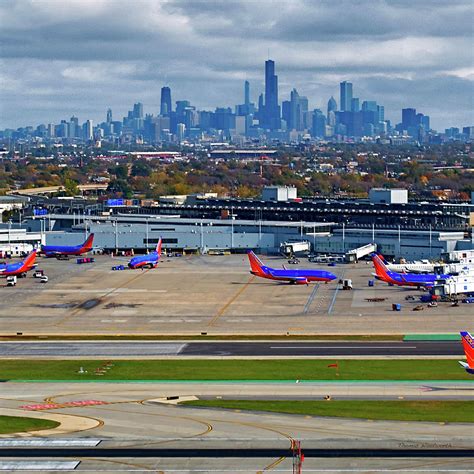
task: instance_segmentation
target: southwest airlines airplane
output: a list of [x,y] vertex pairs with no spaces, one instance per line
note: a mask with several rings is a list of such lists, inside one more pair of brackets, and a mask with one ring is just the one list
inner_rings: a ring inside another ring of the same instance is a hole
[[151,268],[155,268],[157,265],[161,257],[162,238],[160,236],[156,249],[152,252],[146,255],[136,257],[132,258],[128,264],[128,267],[132,269],[148,267]]
[[436,280],[449,278],[451,275],[423,274],[407,274],[394,272],[389,270],[377,254],[373,253],[371,256],[376,273],[373,275],[380,280],[394,285],[401,286],[423,287],[428,288],[433,286]]
[[83,244],[80,244],[76,246],[42,246],[42,251],[46,257],[69,256],[77,256],[91,251],[93,247],[94,234],[92,233]]
[[268,267],[263,264],[259,258],[255,255],[253,251],[247,251],[251,269],[250,273],[259,277],[273,280],[284,281],[294,284],[304,284],[308,285],[310,281],[319,281],[328,282],[337,279],[337,276],[329,272],[321,270],[301,270],[297,269],[293,270],[289,270],[285,268],[281,270]]
[[466,331],[459,332],[461,333],[462,343],[467,360],[467,363],[463,361],[459,361],[460,365],[470,374],[474,374],[474,340],[470,333]]
[[35,248],[23,261],[9,264],[0,264],[0,276],[9,276],[20,275],[25,273],[31,270],[36,266],[35,262],[37,251]]

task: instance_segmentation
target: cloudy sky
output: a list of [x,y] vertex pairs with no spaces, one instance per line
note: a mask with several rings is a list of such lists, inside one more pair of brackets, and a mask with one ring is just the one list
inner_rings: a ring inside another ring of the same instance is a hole
[[401,118],[401,108],[411,106],[432,117],[432,127],[439,128],[473,125],[474,41],[474,2],[470,0],[288,0],[284,1],[248,0],[0,0],[0,128],[57,122],[74,114],[82,121],[90,117],[96,122],[105,120],[106,108],[112,107],[115,119],[119,119],[138,101],[143,102],[146,113],[159,112],[160,89],[165,83],[172,87],[172,100],[188,99],[199,108],[212,109],[218,106],[232,106],[243,101],[243,80],[250,80],[252,100],[256,101],[263,88],[264,62],[269,56],[275,60],[280,89],[280,101],[285,100],[294,86],[309,99],[310,108],[325,108],[331,94],[339,101],[338,82],[349,79],[354,85],[354,95],[363,100],[376,100],[386,107],[386,117],[397,123]]

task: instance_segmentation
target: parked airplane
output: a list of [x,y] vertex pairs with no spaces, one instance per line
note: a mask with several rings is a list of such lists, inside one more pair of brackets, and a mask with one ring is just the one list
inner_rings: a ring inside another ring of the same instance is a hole
[[128,267],[132,269],[148,267],[151,268],[155,268],[157,265],[161,257],[162,238],[160,238],[157,245],[156,250],[146,255],[136,257],[132,258],[128,264]]
[[76,246],[42,246],[41,252],[47,257],[73,256],[77,256],[91,251],[93,247],[94,234],[92,232],[84,243]]
[[36,267],[35,261],[36,259],[37,250],[35,249],[22,261],[14,263],[6,264],[0,264],[0,276],[8,276],[21,275],[31,270]]
[[389,263],[381,254],[377,254],[389,270],[402,273],[434,273],[436,267],[440,266],[432,263],[418,262],[401,264],[397,264]]
[[263,264],[259,258],[255,255],[253,251],[248,251],[248,256],[251,268],[250,273],[259,277],[273,280],[286,281],[293,284],[304,284],[308,285],[310,281],[321,281],[328,282],[337,279],[337,276],[329,272],[321,270],[305,270],[301,269],[289,270],[285,268],[281,270],[268,267]]
[[467,360],[467,363],[463,361],[459,361],[460,365],[470,374],[474,374],[474,339],[469,332],[465,331],[460,332],[462,340],[462,343]]
[[436,280],[445,279],[450,277],[450,275],[439,274],[441,275],[433,274],[407,274],[394,272],[388,269],[377,254],[373,253],[371,256],[376,273],[372,274],[379,280],[398,286],[406,286],[430,288],[433,286]]

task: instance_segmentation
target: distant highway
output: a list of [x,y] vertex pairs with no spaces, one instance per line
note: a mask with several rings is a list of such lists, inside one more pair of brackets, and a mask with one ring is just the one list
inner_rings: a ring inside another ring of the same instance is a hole
[[109,341],[85,342],[0,342],[0,357],[17,357],[21,358],[52,357],[77,358],[92,357],[137,357],[182,356],[194,357],[213,356],[231,357],[240,356],[278,356],[282,357],[295,356],[408,356],[463,356],[462,344],[457,341],[431,341],[355,342],[338,342],[334,341],[316,342],[282,342],[278,341],[262,342],[165,342],[139,341],[127,341],[115,342]]

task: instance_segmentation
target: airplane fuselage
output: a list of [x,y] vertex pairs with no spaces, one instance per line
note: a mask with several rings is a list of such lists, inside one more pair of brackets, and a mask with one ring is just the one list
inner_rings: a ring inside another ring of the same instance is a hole
[[252,274],[260,277],[274,280],[287,281],[297,283],[303,283],[315,281],[328,282],[338,278],[330,272],[319,270],[301,270],[297,269],[291,270],[281,269],[274,269],[266,266],[262,266],[260,271],[251,271]]
[[385,275],[381,275],[377,274],[376,277],[381,280],[395,285],[402,286],[427,287],[433,286],[436,280],[449,278],[449,275],[423,274],[402,274],[395,272],[387,271]]
[[22,261],[10,264],[4,264],[0,265],[0,276],[9,276],[20,275],[29,271],[36,267],[35,261],[36,257],[36,250],[34,250]]
[[147,266],[152,268],[157,266],[159,259],[159,254],[155,251],[143,256],[139,256],[132,258],[128,264],[129,268],[135,269],[138,268],[147,267]]

